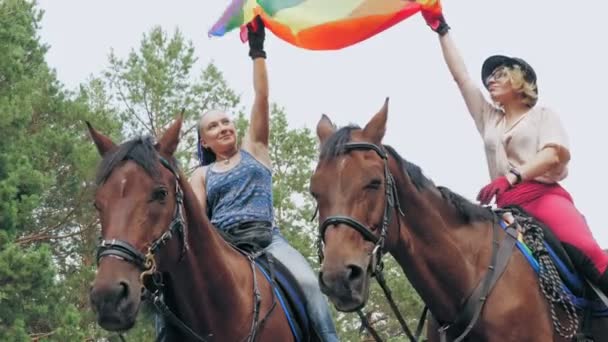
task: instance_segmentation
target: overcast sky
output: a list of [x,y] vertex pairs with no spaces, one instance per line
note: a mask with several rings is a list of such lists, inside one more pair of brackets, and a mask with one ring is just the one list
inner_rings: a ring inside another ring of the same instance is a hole
[[[351,123],[362,125],[380,108],[386,95],[391,98],[385,143],[391,144],[407,159],[419,165],[437,184],[446,186],[473,200],[480,188],[489,182],[482,142],[442,59],[437,37],[425,24],[420,15],[415,15],[390,29],[357,45],[338,51],[308,51],[287,44],[269,33],[266,44],[270,80],[271,100],[285,107],[292,127],[306,126],[313,129],[323,112],[340,125]],[[608,7],[605,2],[597,0],[576,3],[544,0],[478,0],[456,1],[443,1],[445,17],[452,28],[452,34],[474,79],[479,80],[479,71],[484,58],[496,52],[523,57],[534,67],[539,78],[540,105],[550,106],[559,113],[570,136],[572,157],[569,177],[562,183],[572,194],[577,206],[586,216],[596,238],[604,248],[608,248],[608,224],[601,214],[606,213],[607,123],[605,101],[607,94],[608,29],[604,23]],[[144,0],[101,0],[94,1],[40,0],[39,4],[45,11],[41,34],[43,41],[51,45],[47,58],[50,65],[56,69],[59,79],[69,88],[74,88],[91,75],[98,75],[107,65],[108,54],[112,48],[122,58],[133,48],[137,48],[144,32],[159,24],[170,33],[178,27],[195,46],[200,67],[213,60],[223,72],[231,87],[241,94],[246,106],[252,102],[251,66],[246,45],[241,44],[236,31],[221,38],[209,38],[206,33],[228,4],[228,0],[182,0],[172,1]]]

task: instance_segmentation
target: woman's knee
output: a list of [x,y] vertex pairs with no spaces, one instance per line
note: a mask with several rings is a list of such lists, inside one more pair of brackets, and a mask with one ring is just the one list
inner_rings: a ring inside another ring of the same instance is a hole
[[572,202],[560,196],[551,195],[543,198],[538,202],[531,213],[550,228],[560,241],[567,243],[573,246],[585,255],[594,265],[601,273],[608,267],[608,255],[600,248],[592,234],[583,215],[578,210]]
[[573,203],[563,197],[554,195],[548,195],[529,205],[525,209],[533,216],[551,229],[560,240],[568,242],[574,242],[582,235],[591,234],[583,217]]

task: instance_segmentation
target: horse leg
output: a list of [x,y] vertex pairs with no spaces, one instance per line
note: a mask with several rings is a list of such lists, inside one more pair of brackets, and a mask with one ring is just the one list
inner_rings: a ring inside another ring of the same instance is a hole
[[440,342],[440,337],[438,332],[439,326],[438,322],[434,319],[433,315],[429,312],[428,314],[427,323],[427,331],[426,333],[428,342]]

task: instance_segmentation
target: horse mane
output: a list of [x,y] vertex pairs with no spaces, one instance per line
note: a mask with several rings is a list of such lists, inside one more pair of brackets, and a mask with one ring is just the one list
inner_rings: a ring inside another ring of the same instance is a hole
[[[446,187],[440,186],[436,186],[433,181],[425,176],[421,168],[417,165],[404,159],[391,145],[382,145],[397,162],[413,183],[417,190],[438,190],[442,197],[446,201],[456,210],[460,217],[468,223],[478,221],[492,221],[495,214],[490,210],[474,203],[462,196]],[[351,132],[362,128],[356,125],[349,125],[341,128],[331,135],[321,148],[320,159],[328,159],[336,157],[342,153],[344,145],[351,141]]]
[[389,153],[398,162],[403,170],[407,173],[414,184],[419,189],[434,189],[438,190],[444,200],[451,204],[451,205],[466,222],[486,221],[487,220],[492,221],[494,218],[494,213],[490,210],[474,203],[457,193],[444,186],[435,186],[432,180],[428,179],[423,173],[419,166],[402,158],[394,148],[388,145],[383,145]]
[[114,168],[119,164],[125,160],[129,160],[133,161],[143,168],[145,172],[155,179],[161,174],[158,168],[159,157],[154,145],[154,139],[150,136],[138,137],[123,143],[114,151],[104,156],[99,166],[96,178],[97,185],[104,183],[110,175]]

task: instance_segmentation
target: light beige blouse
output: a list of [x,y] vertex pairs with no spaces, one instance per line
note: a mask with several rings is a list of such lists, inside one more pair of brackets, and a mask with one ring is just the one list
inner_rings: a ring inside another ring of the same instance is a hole
[[[504,114],[501,110],[485,100],[480,90],[472,81],[468,80],[461,88],[462,93],[470,113],[484,142],[486,157],[489,172],[492,180],[505,174],[513,167],[518,168],[530,160],[542,149],[550,146],[556,147],[561,155],[569,156],[569,140],[566,132],[557,114],[549,108],[536,106],[532,108],[509,127],[505,123]],[[560,166],[534,179],[544,183],[557,183],[567,177],[568,171],[567,163],[562,163]]]

